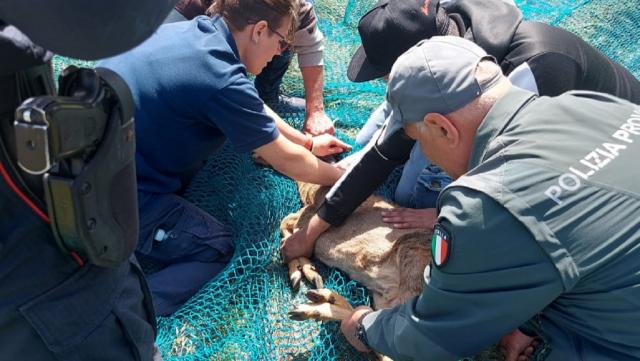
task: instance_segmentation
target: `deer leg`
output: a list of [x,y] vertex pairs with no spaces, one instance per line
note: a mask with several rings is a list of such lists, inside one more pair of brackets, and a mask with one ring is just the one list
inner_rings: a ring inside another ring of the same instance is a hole
[[315,267],[308,258],[304,257],[300,257],[290,261],[288,265],[290,285],[294,290],[298,290],[303,274],[307,280],[308,280],[314,284],[316,288],[323,288],[323,282],[322,278],[316,270]]
[[333,291],[328,289],[319,289],[315,290],[309,290],[306,295],[309,300],[314,303],[329,303],[345,309],[352,309],[351,305],[345,298]]
[[296,224],[300,217],[301,211],[289,214],[281,221],[280,228],[282,236],[282,240],[292,235],[296,230]]
[[288,264],[289,281],[290,285],[296,292],[299,288],[303,273],[302,274],[302,269],[301,258],[292,259]]
[[316,289],[320,289],[323,288],[323,280],[313,264],[309,259],[304,258],[300,261],[302,265],[302,272],[307,280],[314,284]]
[[341,296],[333,291],[326,289],[320,289],[318,290],[309,290],[306,295],[310,302],[298,305],[288,313],[290,319],[300,321],[310,319],[321,321],[336,320],[340,321],[349,317],[353,313],[353,309],[349,302]]

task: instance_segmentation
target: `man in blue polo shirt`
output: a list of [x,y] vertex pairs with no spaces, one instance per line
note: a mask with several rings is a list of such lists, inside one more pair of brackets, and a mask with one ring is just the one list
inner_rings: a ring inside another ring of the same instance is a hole
[[[327,133],[334,134],[334,127],[332,121],[325,112],[323,97],[323,63],[324,37],[318,26],[318,20],[312,0],[299,0],[299,6],[292,48],[275,57],[269,63],[255,79],[254,83],[259,95],[267,105],[279,114],[305,112],[302,130],[312,135]],[[180,0],[165,21],[167,23],[190,20],[200,15],[208,14],[208,8],[212,6],[213,0]],[[304,99],[283,94],[280,89],[285,74],[295,53],[303,82],[304,92]]]
[[238,0],[219,3],[216,12],[224,15],[212,17],[200,16],[191,21],[165,25],[152,37],[140,46],[122,55],[102,61],[99,66],[110,68],[121,76],[131,88],[136,106],[137,149],[136,155],[140,220],[140,234],[137,257],[160,266],[161,270],[148,276],[157,315],[167,315],[172,313],[226,265],[233,253],[231,231],[217,220],[180,196],[192,177],[203,165],[206,159],[215,152],[228,140],[237,152],[254,152],[277,170],[297,180],[328,185],[333,184],[341,175],[342,171],[314,157],[340,153],[349,147],[327,133],[313,138],[295,130],[264,105],[247,73],[258,74],[271,59],[288,48],[291,24],[297,9],[298,0],[275,0],[259,3],[248,0]]

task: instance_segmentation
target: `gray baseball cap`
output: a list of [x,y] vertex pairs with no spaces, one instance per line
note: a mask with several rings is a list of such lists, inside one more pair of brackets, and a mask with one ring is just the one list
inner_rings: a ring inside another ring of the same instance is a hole
[[421,121],[427,113],[447,114],[462,108],[494,85],[502,77],[501,70],[497,69],[495,75],[481,84],[476,80],[475,73],[478,64],[483,60],[497,61],[476,44],[463,38],[452,36],[438,36],[420,42],[399,57],[392,68],[387,86],[386,100],[390,103],[392,110],[382,134],[380,140],[384,140],[402,128],[405,123]]

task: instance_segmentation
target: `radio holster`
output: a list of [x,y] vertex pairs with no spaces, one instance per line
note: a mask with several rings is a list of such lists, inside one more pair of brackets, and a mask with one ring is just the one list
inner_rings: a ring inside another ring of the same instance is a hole
[[138,233],[137,198],[134,157],[135,153],[135,141],[133,115],[134,108],[132,96],[126,84],[116,73],[104,68],[90,69],[69,67],[60,75],[58,96],[40,96],[27,99],[16,109],[14,125],[18,167],[32,175],[41,175],[48,215],[58,246],[65,252],[75,252],[99,266],[115,267],[129,258],[136,246]]

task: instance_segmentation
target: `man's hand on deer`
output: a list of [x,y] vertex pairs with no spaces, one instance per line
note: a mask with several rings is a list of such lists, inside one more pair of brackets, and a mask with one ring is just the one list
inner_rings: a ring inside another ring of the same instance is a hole
[[429,230],[432,229],[437,221],[437,212],[435,208],[421,209],[402,208],[398,207],[396,208],[388,209],[381,212],[383,222],[390,224],[397,229],[425,229]]
[[342,153],[346,151],[350,151],[352,148],[350,145],[329,134],[323,134],[313,137],[312,143],[311,150],[313,154],[319,157],[338,154]]

